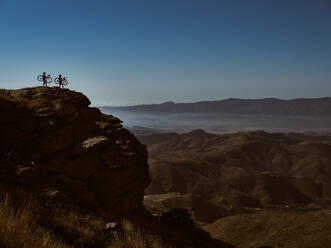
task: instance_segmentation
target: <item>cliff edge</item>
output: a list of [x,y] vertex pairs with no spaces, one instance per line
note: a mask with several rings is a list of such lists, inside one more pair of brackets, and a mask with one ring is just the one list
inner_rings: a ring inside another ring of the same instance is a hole
[[68,199],[81,207],[101,213],[105,211],[113,210],[122,213],[127,213],[141,206],[144,190],[149,183],[146,147],[139,142],[130,132],[122,127],[120,120],[113,116],[102,114],[98,109],[89,107],[90,103],[87,97],[80,93],[66,89],[62,90],[57,87],[48,88],[42,87],[36,87],[17,90],[0,90],[0,181],[6,187],[20,187],[41,197],[61,198]]

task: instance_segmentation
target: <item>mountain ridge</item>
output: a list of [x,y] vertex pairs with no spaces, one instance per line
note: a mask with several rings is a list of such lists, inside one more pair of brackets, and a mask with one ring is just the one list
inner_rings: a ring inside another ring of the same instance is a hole
[[232,114],[274,114],[278,115],[282,114],[287,115],[331,115],[331,97],[322,97],[320,98],[298,98],[286,100],[277,98],[248,99],[230,98],[222,100],[208,101],[201,101],[189,103],[177,103],[170,101],[158,104],[147,104],[128,106],[113,107],[111,106],[101,106],[100,109],[120,110],[127,111],[155,112],[166,113],[180,113],[184,112],[191,113],[209,113]]

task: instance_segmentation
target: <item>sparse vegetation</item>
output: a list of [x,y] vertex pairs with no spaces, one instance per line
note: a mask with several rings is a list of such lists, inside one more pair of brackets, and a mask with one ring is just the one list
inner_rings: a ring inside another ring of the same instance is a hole
[[53,237],[51,233],[37,225],[36,220],[36,205],[34,205],[30,199],[26,201],[23,206],[14,206],[8,194],[4,194],[1,200],[0,205],[0,246],[8,248],[34,248],[38,247],[43,248],[70,248],[68,246],[54,237]]
[[72,210],[62,212],[62,214],[55,210],[53,215],[45,217],[43,212],[38,203],[31,199],[24,200],[23,204],[18,205],[9,194],[3,192],[0,202],[0,247],[13,248],[79,248],[99,247],[102,248],[167,248],[157,236],[142,230],[138,228],[127,219],[123,220],[120,226],[120,231],[112,233],[104,233],[104,221],[100,219],[90,216],[82,215]]

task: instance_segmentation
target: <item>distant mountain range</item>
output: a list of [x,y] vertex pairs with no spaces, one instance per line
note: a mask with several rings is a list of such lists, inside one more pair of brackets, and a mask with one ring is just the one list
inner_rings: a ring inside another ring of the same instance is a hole
[[275,98],[255,99],[242,99],[232,98],[224,100],[210,101],[205,101],[190,103],[181,103],[167,102],[159,104],[148,104],[131,106],[115,107],[110,107],[104,106],[99,108],[104,109],[127,111],[157,112],[166,113],[181,113],[185,112],[192,113],[212,113],[235,114],[262,114],[285,115],[331,115],[331,97],[326,97],[322,98],[303,98],[288,100],[284,100]]

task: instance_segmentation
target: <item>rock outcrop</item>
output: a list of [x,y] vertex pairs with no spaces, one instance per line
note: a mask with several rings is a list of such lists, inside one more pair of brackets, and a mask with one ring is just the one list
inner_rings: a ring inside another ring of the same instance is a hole
[[0,90],[0,183],[7,187],[20,187],[42,197],[63,197],[86,209],[101,212],[112,210],[123,213],[127,213],[142,206],[143,193],[149,182],[146,147],[139,142],[129,131],[123,128],[119,119],[110,115],[104,115],[98,109],[89,107],[90,102],[83,94],[68,90],[62,90],[57,87],[50,88],[37,87],[17,90]]

